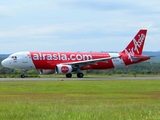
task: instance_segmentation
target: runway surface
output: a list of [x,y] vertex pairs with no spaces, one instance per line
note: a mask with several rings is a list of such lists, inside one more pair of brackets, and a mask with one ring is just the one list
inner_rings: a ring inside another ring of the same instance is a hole
[[160,80],[160,76],[155,76],[157,77],[112,77],[98,78],[0,78],[0,82],[9,81],[70,81],[74,80],[81,81],[79,80],[89,81],[87,80],[91,81],[94,80],[92,81],[97,80]]

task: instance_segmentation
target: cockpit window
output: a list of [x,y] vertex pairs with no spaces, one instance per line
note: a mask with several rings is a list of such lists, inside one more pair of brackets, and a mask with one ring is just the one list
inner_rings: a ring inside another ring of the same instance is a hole
[[10,57],[14,60],[17,60],[17,56],[12,56]]

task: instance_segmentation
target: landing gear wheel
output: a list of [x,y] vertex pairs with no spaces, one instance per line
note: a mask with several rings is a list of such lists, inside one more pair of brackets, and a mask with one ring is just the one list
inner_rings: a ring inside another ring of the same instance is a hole
[[67,75],[66,73],[66,78],[71,78],[72,76],[71,72],[70,74],[69,72]]
[[23,68],[22,71],[21,78],[25,78],[25,70]]
[[84,74],[82,73],[77,73],[77,77],[79,78],[83,78]]
[[21,78],[25,78],[25,74],[24,76],[22,73]]

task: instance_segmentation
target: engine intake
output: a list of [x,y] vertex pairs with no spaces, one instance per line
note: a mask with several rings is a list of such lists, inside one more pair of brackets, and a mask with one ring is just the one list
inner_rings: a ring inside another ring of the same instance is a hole
[[60,64],[56,66],[55,72],[58,74],[66,74],[71,73],[73,69],[71,65],[64,65]]

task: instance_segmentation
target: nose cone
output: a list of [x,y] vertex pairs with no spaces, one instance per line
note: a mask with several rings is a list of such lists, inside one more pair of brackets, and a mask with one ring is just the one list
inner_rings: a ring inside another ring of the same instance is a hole
[[4,67],[8,67],[9,64],[5,58],[1,63],[2,66]]

